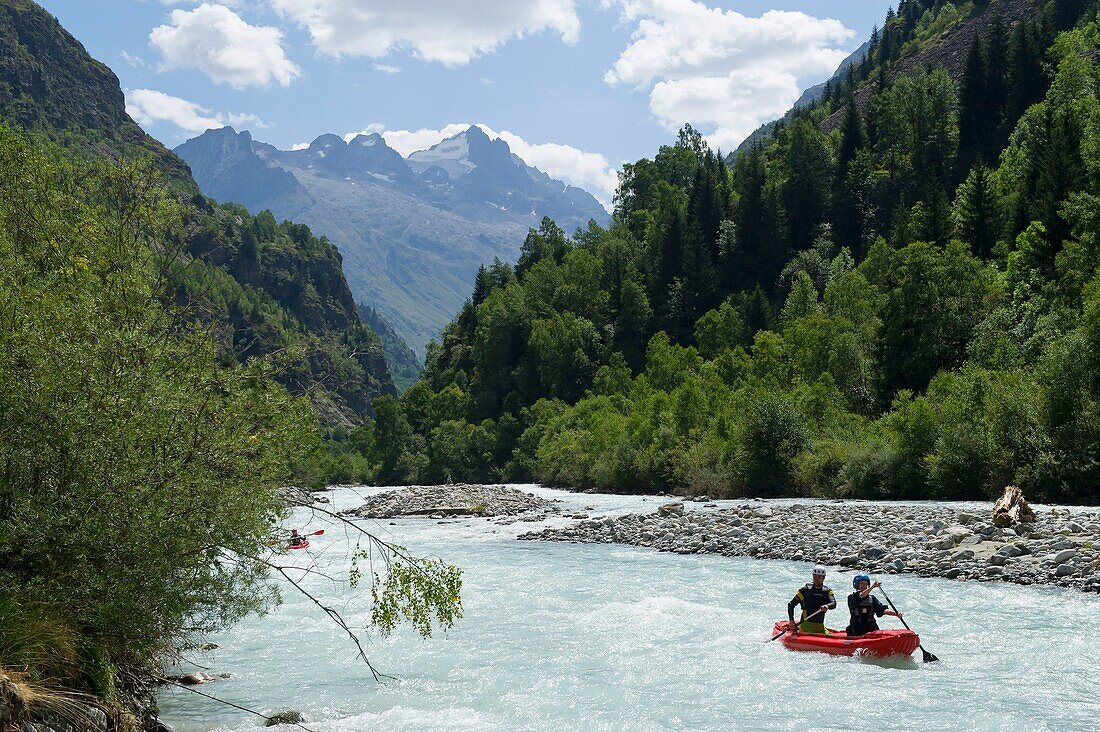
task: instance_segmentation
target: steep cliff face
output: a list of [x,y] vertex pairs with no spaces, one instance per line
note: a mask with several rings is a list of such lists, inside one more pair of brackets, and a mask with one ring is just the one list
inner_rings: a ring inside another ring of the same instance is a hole
[[[95,60],[48,12],[29,0],[1,0],[0,5],[0,121],[61,145],[71,154],[83,157],[150,158],[154,167],[185,200],[189,225],[184,250],[201,263],[202,277],[184,283],[183,296],[201,302],[203,318],[213,326],[228,357],[243,359],[300,345],[308,356],[282,377],[287,387],[310,395],[327,423],[351,424],[368,415],[373,397],[396,392],[377,336],[362,322],[343,272],[341,255],[327,239],[315,237],[307,226],[277,222],[269,212],[254,216],[241,206],[221,206],[201,195],[186,163],[146,133],[128,116],[118,79],[107,66]],[[270,187],[284,197],[307,196],[290,174],[279,171],[253,171],[233,165],[243,178],[258,172],[274,178]],[[236,135],[223,139],[227,147],[236,143]],[[226,150],[229,160],[241,150]]]
[[3,0],[0,4],[0,117],[7,125],[37,131],[65,145],[75,145],[87,151],[128,155],[149,154],[175,184],[190,185],[192,193],[198,191],[184,163],[139,127],[126,113],[125,102],[117,77],[109,67],[91,57],[80,43],[43,9],[31,0]]

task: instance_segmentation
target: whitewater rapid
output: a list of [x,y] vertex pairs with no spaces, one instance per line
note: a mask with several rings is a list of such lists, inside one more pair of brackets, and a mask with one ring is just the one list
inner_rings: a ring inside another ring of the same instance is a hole
[[[406,628],[385,639],[370,635],[366,648],[375,666],[398,680],[376,682],[342,632],[320,615],[309,599],[287,588],[283,603],[266,616],[250,618],[211,640],[220,647],[192,660],[214,673],[230,673],[232,678],[199,687],[201,691],[267,714],[292,707],[304,712],[307,728],[321,732],[373,730],[625,730],[828,729],[1098,729],[1100,712],[1095,688],[1100,641],[1089,632],[1100,607],[1100,597],[1070,590],[920,578],[906,575],[882,577],[885,588],[940,663],[924,665],[917,660],[873,662],[786,651],[779,643],[763,643],[794,591],[809,578],[805,563],[659,553],[628,547],[515,541],[531,524],[498,525],[482,519],[439,521],[419,518],[363,523],[383,538],[404,545],[414,554],[437,556],[463,568],[465,617],[451,630],[423,640]],[[261,719],[171,687],[161,694],[162,719],[178,732],[253,730],[264,726]],[[593,516],[652,510],[662,501],[652,497],[588,495],[521,486]],[[338,576],[350,560],[349,536],[315,517],[306,529],[327,528],[296,561]],[[308,574],[304,583],[356,627],[369,619],[369,594]],[[350,508],[375,489],[340,488],[330,493],[335,508]],[[842,598],[848,591],[851,573],[834,570],[827,580]],[[847,619],[840,610],[828,624],[843,627]],[[298,527],[310,521],[303,508],[295,517]],[[558,517],[537,527],[566,522]]]

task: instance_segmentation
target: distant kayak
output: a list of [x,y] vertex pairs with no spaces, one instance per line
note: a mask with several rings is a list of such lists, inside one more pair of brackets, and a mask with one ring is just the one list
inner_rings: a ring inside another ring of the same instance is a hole
[[[913,630],[876,630],[858,637],[848,638],[845,631],[830,631],[829,635],[801,633],[794,635],[787,633],[780,640],[787,649],[799,651],[814,651],[846,656],[865,655],[877,657],[908,656],[918,648],[920,641],[919,636]],[[789,621],[780,621],[775,623],[773,630],[773,638],[788,629]]]
[[309,548],[310,544],[308,540],[306,540],[298,544],[288,544],[286,548],[289,550],[293,550]]

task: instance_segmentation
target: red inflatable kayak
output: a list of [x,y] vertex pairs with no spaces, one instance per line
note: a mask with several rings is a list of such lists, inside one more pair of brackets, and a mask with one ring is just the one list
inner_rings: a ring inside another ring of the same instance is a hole
[[304,549],[310,546],[309,540],[305,540],[300,543],[296,544],[288,544],[286,549],[291,550]]
[[[900,656],[908,656],[918,648],[920,640],[917,634],[908,629],[873,631],[864,635],[849,639],[845,631],[832,631],[827,635],[801,633],[794,635],[787,633],[780,640],[787,649],[800,651],[815,651],[838,655],[865,655],[877,657]],[[774,623],[773,638],[789,628],[788,620]]]

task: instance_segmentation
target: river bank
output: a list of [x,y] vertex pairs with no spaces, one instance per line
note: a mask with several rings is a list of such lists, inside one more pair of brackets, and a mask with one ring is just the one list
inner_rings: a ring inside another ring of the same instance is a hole
[[1100,511],[1039,508],[1036,521],[1011,528],[994,527],[990,510],[960,510],[949,506],[859,502],[800,502],[756,500],[733,506],[676,502],[661,506],[656,512],[603,517],[521,534],[518,539],[559,542],[624,544],[680,554],[708,554],[812,562],[881,574],[913,574],[950,579],[1056,585],[1100,593]]

